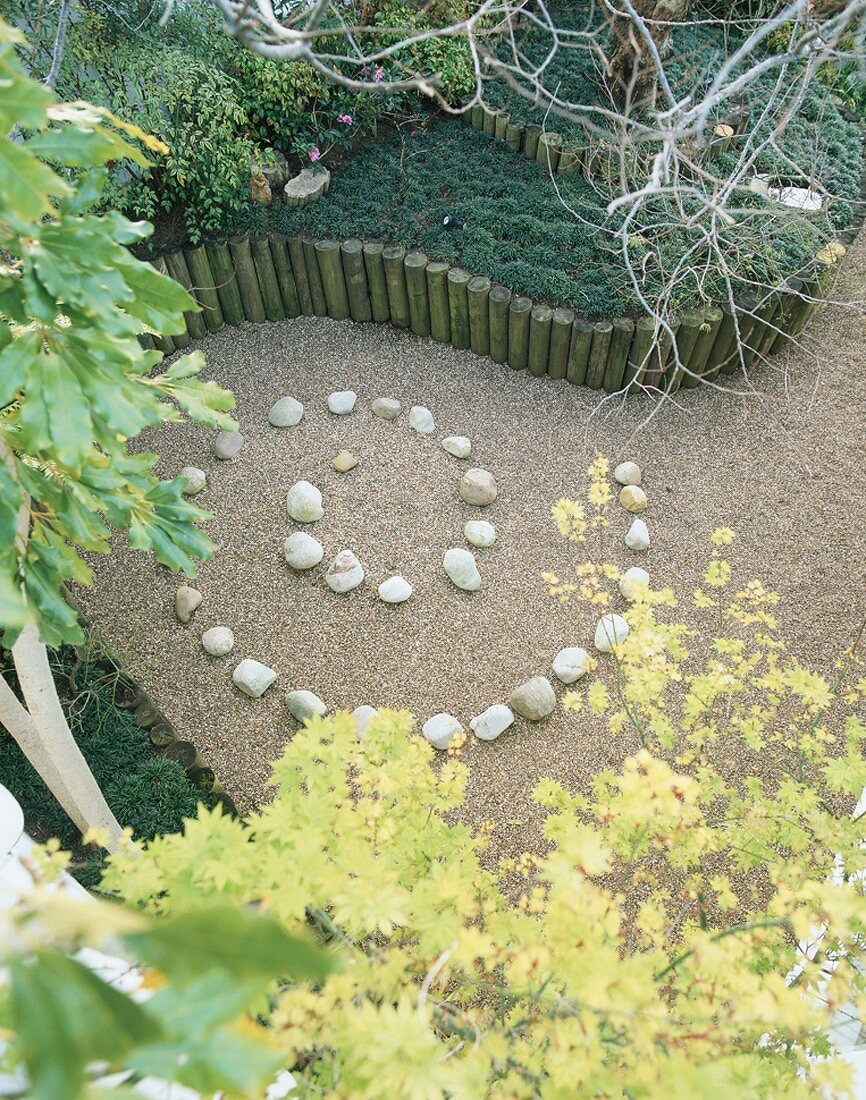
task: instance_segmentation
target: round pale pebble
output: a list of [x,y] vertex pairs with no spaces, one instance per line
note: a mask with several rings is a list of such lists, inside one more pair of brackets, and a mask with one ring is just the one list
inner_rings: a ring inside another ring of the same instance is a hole
[[456,458],[463,459],[470,457],[471,453],[471,442],[467,437],[459,436],[449,436],[444,438],[441,442],[442,447],[450,454]]
[[536,676],[518,687],[512,693],[509,700],[511,708],[518,714],[531,721],[540,721],[549,715],[556,706],[556,698],[552,685],[546,677]]
[[641,484],[642,478],[642,473],[640,467],[635,463],[631,461],[627,461],[618,465],[614,471],[614,479],[620,484],[624,486],[637,486]]
[[202,634],[201,643],[205,652],[214,657],[221,657],[230,653],[234,647],[235,642],[232,630],[227,627],[217,626],[208,629]]
[[232,431],[222,430],[217,435],[214,441],[213,448],[215,456],[222,461],[230,461],[236,457],[244,445],[244,438],[240,432],[236,430]]
[[363,740],[367,732],[372,721],[379,714],[378,709],[370,705],[361,705],[352,710],[352,717],[354,718],[356,727],[356,735],[359,740]]
[[328,396],[327,402],[329,410],[336,415],[346,415],[352,412],[355,406],[357,399],[357,395],[354,391],[349,390],[345,391],[335,391]]
[[454,717],[446,713],[440,713],[427,720],[422,727],[423,736],[438,750],[442,751],[446,749],[453,738],[463,732],[460,722]]
[[619,583],[619,588],[622,595],[627,599],[631,600],[635,598],[637,590],[641,586],[649,586],[650,577],[648,571],[636,566],[628,569],[621,577]]
[[493,741],[514,723],[514,714],[510,708],[503,704],[496,704],[487,708],[484,712],[470,720],[469,726],[480,740]]
[[638,486],[625,486],[621,491],[619,495],[619,503],[626,510],[632,513],[639,513],[646,510],[648,503],[647,496],[643,489]]
[[351,550],[345,549],[339,552],[327,570],[325,578],[327,584],[335,593],[345,593],[359,586],[363,581],[365,576],[364,571],[356,555]]
[[304,414],[304,405],[292,396],[284,396],[274,403],[268,414],[269,423],[273,426],[281,428],[296,426],[301,420]]
[[284,546],[285,559],[292,568],[299,571],[311,569],[320,563],[324,554],[323,546],[314,538],[304,531],[294,533],[285,539]]
[[589,655],[584,649],[577,647],[569,647],[561,650],[556,656],[553,662],[552,669],[557,678],[564,684],[574,683],[588,672],[590,659]]
[[183,496],[192,496],[196,495],[205,489],[207,485],[207,477],[205,472],[199,468],[192,466],[185,466],[179,472],[178,476],[185,480],[185,486],[182,491]]
[[401,576],[395,575],[382,582],[378,588],[378,597],[386,603],[395,604],[404,602],[410,598],[413,593],[413,587]]
[[650,545],[650,536],[645,522],[639,519],[635,519],[629,529],[625,536],[625,543],[628,548],[634,551],[642,552],[648,549]]
[[195,610],[200,606],[203,600],[201,592],[187,585],[183,585],[177,589],[175,600],[175,612],[179,621],[184,624],[189,623]]
[[241,661],[232,674],[232,681],[243,693],[253,698],[260,698],[276,679],[277,673],[260,662],[248,658]]
[[421,434],[432,434],[436,429],[434,418],[430,410],[424,406],[417,405],[411,407],[409,415],[409,426]]
[[480,520],[473,520],[467,522],[464,527],[464,535],[467,541],[472,545],[479,548],[488,548],[494,544],[496,540],[496,533],[494,525],[486,521]]
[[284,702],[291,715],[299,721],[308,720],[315,716],[323,716],[327,709],[325,703],[315,693],[305,690],[295,690],[286,694]]
[[599,620],[595,632],[594,643],[597,650],[602,653],[611,653],[615,646],[622,644],[628,636],[630,629],[629,624],[620,615],[613,613],[607,613]]
[[386,397],[375,398],[371,405],[371,409],[374,415],[382,419],[389,420],[394,420],[399,414],[401,410],[401,403],[395,399]]
[[303,480],[294,484],[287,493],[287,510],[290,517],[297,522],[310,523],[321,519],[324,514],[322,503],[322,495],[319,489],[307,481]]
[[487,471],[479,468],[472,468],[462,475],[459,484],[459,495],[464,502],[479,507],[483,507],[492,503],[497,498],[497,488],[493,475]]
[[462,548],[450,548],[445,554],[443,560],[443,568],[450,579],[460,589],[471,592],[478,590],[481,585],[481,577],[476,564],[474,556],[469,551]]
[[343,473],[347,473],[358,465],[358,460],[352,453],[347,450],[341,450],[334,458],[331,463],[332,467],[338,472]]

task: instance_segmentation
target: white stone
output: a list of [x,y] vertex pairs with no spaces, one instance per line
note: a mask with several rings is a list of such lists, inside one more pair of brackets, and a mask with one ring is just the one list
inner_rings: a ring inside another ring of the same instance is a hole
[[227,655],[231,652],[235,644],[233,632],[229,627],[216,626],[208,629],[202,634],[201,643],[205,651],[211,656],[220,657]]
[[496,540],[496,531],[494,525],[486,521],[480,520],[473,520],[467,522],[464,527],[464,535],[467,541],[472,545],[481,548],[488,548],[494,544]]
[[636,566],[628,569],[621,577],[619,583],[619,588],[621,593],[625,598],[630,600],[634,599],[637,591],[640,586],[649,586],[650,577],[648,571]]
[[594,642],[597,650],[602,653],[611,653],[615,645],[623,643],[628,636],[630,628],[628,623],[620,615],[613,613],[609,613],[602,616],[597,625],[595,633]]
[[281,428],[295,426],[300,422],[304,414],[304,405],[292,396],[285,396],[274,403],[269,412],[268,419],[271,425]]
[[459,484],[459,494],[463,501],[474,506],[483,507],[492,503],[497,498],[497,488],[493,475],[487,471],[479,468],[473,468],[466,471],[461,478]]
[[177,589],[175,599],[175,612],[179,621],[184,624],[189,623],[193,614],[203,601],[201,592],[187,585],[182,585]]
[[401,410],[401,403],[395,399],[386,397],[375,398],[371,405],[372,412],[378,417],[387,420],[394,420],[399,414]]
[[806,212],[816,212],[821,210],[823,203],[822,196],[814,190],[800,187],[789,186],[779,189],[770,187],[767,191],[767,196],[783,205]]
[[355,406],[357,399],[357,395],[354,391],[348,390],[346,391],[336,391],[331,393],[328,397],[327,402],[329,410],[336,415],[346,415],[352,412]]
[[305,523],[314,522],[322,518],[324,511],[322,504],[322,495],[319,489],[307,481],[303,480],[294,484],[290,489],[287,495],[287,510],[290,517],[295,521]]
[[369,705],[360,705],[352,711],[352,715],[355,720],[356,728],[356,735],[359,740],[363,740],[373,719],[378,715],[378,709]]
[[425,722],[422,728],[423,735],[436,749],[441,751],[446,749],[453,738],[463,732],[460,722],[454,717],[446,713],[441,713],[432,717]]
[[539,721],[548,716],[556,706],[556,698],[552,685],[546,677],[536,676],[518,687],[512,693],[509,700],[511,708],[518,714],[531,721]]
[[443,439],[441,445],[448,453],[457,458],[464,459],[470,457],[471,451],[471,442],[467,437],[459,436],[448,436]]
[[493,741],[514,723],[514,715],[511,709],[503,704],[496,704],[489,707],[479,715],[470,720],[469,726],[480,740]]
[[619,495],[619,502],[622,507],[629,512],[634,513],[639,513],[645,511],[648,504],[648,500],[645,492],[640,486],[634,486],[628,485],[623,487]]
[[305,690],[295,690],[286,694],[284,702],[291,715],[299,721],[304,721],[316,716],[323,716],[327,709],[325,703],[315,693]]
[[630,485],[635,486],[640,485],[642,480],[642,473],[640,467],[635,463],[631,461],[627,461],[618,465],[614,471],[614,479],[620,484],[624,486]]
[[568,647],[561,650],[554,659],[552,669],[557,678],[564,684],[574,683],[588,672],[590,657],[586,650],[578,647]]
[[243,693],[253,698],[260,698],[276,679],[277,673],[263,664],[255,660],[247,658],[241,661],[232,674],[232,681]]
[[432,434],[436,429],[435,422],[432,414],[430,410],[424,406],[417,405],[411,407],[409,415],[409,426],[421,434]]
[[465,591],[477,591],[481,585],[481,577],[478,571],[474,557],[471,552],[462,548],[450,548],[445,554],[443,560],[443,567],[446,573],[455,585]]
[[334,592],[343,593],[350,591],[362,583],[365,576],[364,571],[356,555],[351,550],[345,549],[339,552],[329,567],[325,578],[328,585]]
[[178,476],[184,479],[185,485],[182,491],[183,495],[188,496],[192,496],[196,495],[205,489],[207,485],[207,477],[205,472],[199,468],[192,466],[185,466],[179,472]]
[[311,569],[320,563],[324,554],[323,546],[314,538],[304,531],[294,533],[285,539],[284,546],[285,559],[292,568],[299,571]]
[[628,548],[634,551],[644,551],[648,549],[650,544],[650,536],[645,522],[639,519],[635,519],[629,529],[625,536],[625,543]]
[[382,582],[378,588],[378,594],[380,599],[387,603],[396,604],[404,602],[410,598],[413,593],[413,587],[401,576],[395,575]]
[[222,430],[216,436],[213,447],[215,456],[219,459],[225,461],[233,460],[240,451],[244,444],[244,438],[240,432],[236,430],[232,431]]

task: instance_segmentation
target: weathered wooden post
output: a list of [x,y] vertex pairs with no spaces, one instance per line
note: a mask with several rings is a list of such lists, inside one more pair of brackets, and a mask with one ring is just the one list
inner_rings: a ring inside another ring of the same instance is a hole
[[633,320],[626,318],[618,318],[613,321],[610,346],[602,384],[605,391],[612,394],[618,392],[622,389],[628,357],[633,338],[635,326]]
[[[196,297],[190,274],[182,251],[178,250],[165,255],[164,259],[169,275],[185,289],[194,298]],[[193,339],[202,339],[208,332],[201,311],[185,311],[184,315],[188,332]]]
[[585,383],[594,331],[594,325],[590,322],[583,318],[577,318],[574,323],[572,333],[566,375],[567,380],[572,384],[581,385]]
[[258,280],[267,319],[273,322],[279,321],[285,317],[285,313],[274,264],[268,239],[262,236],[252,237],[250,243],[252,256]]
[[[225,323],[234,326],[242,324],[246,318],[234,268],[234,264],[227,242],[213,242],[206,245],[206,251],[218,304]],[[203,308],[203,317],[206,324],[210,308],[200,296],[197,288],[196,295]]]
[[287,241],[288,248],[302,313],[305,316],[313,316],[314,312],[308,272],[302,241],[296,237],[290,237]]
[[426,269],[428,258],[423,252],[413,251],[405,255],[404,263],[406,286],[408,298],[411,329],[418,336],[429,336],[431,332],[429,302],[426,279]]
[[291,261],[285,236],[280,234],[272,233],[269,237],[269,244],[274,268],[286,317],[293,318],[298,317],[301,311],[297,289],[292,270]]
[[468,295],[467,288],[471,276],[463,268],[451,268],[447,274],[448,297],[452,346],[459,349],[468,349],[470,345],[470,329]]
[[404,262],[406,253],[405,249],[400,246],[386,246],[383,251],[383,264],[385,272],[390,314],[392,325],[401,328],[410,328],[410,313]]
[[381,242],[366,242],[363,247],[363,253],[368,285],[373,320],[381,324],[390,320],[390,311],[384,263],[383,258],[384,246]]
[[550,341],[553,313],[552,307],[541,303],[536,305],[531,309],[530,318],[527,363],[528,370],[533,376],[540,377],[547,373],[550,348]]
[[327,300],[322,281],[317,249],[317,241],[312,239],[304,238],[302,244],[308,277],[314,315],[323,317],[329,316]]
[[574,311],[568,308],[560,307],[553,310],[550,337],[549,354],[547,372],[551,378],[563,380],[566,376],[572,330],[575,318]]
[[429,303],[431,336],[436,341],[442,343],[449,343],[451,338],[450,312],[447,279],[450,266],[447,262],[432,261],[427,264],[426,270],[427,290]]
[[490,340],[490,356],[496,362],[502,364],[506,363],[508,359],[509,309],[512,295],[509,289],[495,284],[490,291],[488,301],[489,309],[488,313]]
[[351,317],[357,323],[372,321],[372,307],[368,289],[362,242],[357,239],[350,239],[343,242],[341,246],[342,264]]
[[699,385],[707,367],[707,363],[723,319],[722,311],[717,307],[710,307],[703,312],[699,334],[693,350],[688,372],[683,375],[681,383],[684,388],[694,388]]
[[630,392],[635,392],[643,381],[645,377],[651,349],[656,331],[656,322],[653,317],[643,316],[635,323],[635,332],[629,352],[626,368],[623,379],[623,386]]
[[476,354],[486,356],[490,354],[489,301],[491,282],[487,277],[477,276],[470,279],[467,285],[469,312],[470,336],[470,348]]
[[532,300],[526,297],[519,296],[512,298],[509,308],[508,341],[508,363],[514,369],[526,369],[528,356],[530,314],[532,307]]
[[244,308],[246,319],[252,322],[259,323],[265,320],[266,314],[248,237],[235,237],[230,239],[229,246],[235,269],[236,278]]
[[216,284],[204,246],[200,245],[195,247],[185,247],[184,256],[197,300],[202,307],[202,317],[209,332],[218,332],[224,327],[225,321],[217,292],[215,288]]
[[585,384],[592,389],[598,389],[602,387],[613,331],[613,324],[605,319],[595,323],[593,327],[593,334],[586,373]]
[[349,301],[341,257],[341,245],[335,240],[318,240],[315,245],[320,277],[327,307],[327,315],[336,320],[347,320],[350,316]]

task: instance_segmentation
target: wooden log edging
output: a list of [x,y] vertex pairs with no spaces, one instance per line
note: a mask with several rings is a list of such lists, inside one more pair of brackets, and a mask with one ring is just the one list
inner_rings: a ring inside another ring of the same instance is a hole
[[[712,305],[684,312],[668,332],[648,317],[587,320],[568,307],[543,304],[415,250],[376,242],[299,239],[271,232],[267,237],[249,237],[188,248],[151,261],[156,269],[173,277],[195,297],[201,311],[187,311],[182,332],[142,337],[142,343],[170,354],[224,326],[318,315],[358,323],[387,323],[528,372],[611,393],[691,388],[751,365],[778,351],[800,333],[835,274],[846,249],[840,239],[821,249],[811,267],[773,293],[744,295],[733,310]],[[539,156],[539,134],[535,132],[535,156]],[[557,146],[546,143],[544,157]]]

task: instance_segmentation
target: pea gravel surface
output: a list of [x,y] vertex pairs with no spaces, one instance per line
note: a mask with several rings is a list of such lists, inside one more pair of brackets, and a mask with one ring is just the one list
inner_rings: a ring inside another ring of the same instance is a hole
[[[550,506],[561,496],[579,497],[586,485],[585,468],[600,448],[612,463],[634,458],[643,467],[652,545],[645,555],[628,552],[622,540],[631,518],[612,504],[610,532],[591,547],[595,559],[648,568],[655,587],[672,586],[682,598],[681,619],[706,636],[714,625],[689,599],[705,568],[710,533],[720,525],[735,529],[734,582],[758,578],[781,593],[780,630],[797,655],[822,672],[853,638],[864,613],[864,439],[866,435],[866,325],[859,306],[822,309],[807,331],[805,342],[754,373],[760,396],[709,390],[684,391],[654,415],[649,398],[601,404],[598,393],[523,373],[388,327],[306,319],[228,329],[203,341],[208,376],[234,391],[245,446],[233,462],[213,458],[213,432],[196,425],[173,426],[142,439],[142,448],[158,451],[163,477],[191,464],[207,470],[209,485],[195,500],[215,514],[207,529],[218,549],[193,582],[205,597],[189,625],[180,625],[173,612],[174,591],[184,581],[119,540],[111,557],[96,561],[95,586],[82,594],[85,610],[112,651],[153,695],[183,736],[193,740],[242,809],[268,798],[269,765],[298,727],[282,703],[287,691],[306,688],[320,695],[331,710],[367,704],[412,710],[419,724],[441,710],[468,721],[532,675],[549,675],[552,658],[564,645],[591,648],[596,617],[581,603],[560,604],[548,595],[542,571],[568,579],[586,552],[562,539],[551,521]],[[461,755],[471,771],[464,816],[471,822],[495,821],[492,854],[538,848],[542,815],[530,797],[539,778],[553,776],[575,791],[637,749],[635,741],[610,738],[599,719],[559,708],[543,723],[518,722],[494,743],[469,739]],[[317,484],[324,496],[324,519],[304,527],[326,547],[322,565],[297,574],[284,563],[283,542],[298,526],[286,516],[286,492],[300,478]],[[490,520],[498,532],[494,547],[475,551],[483,585],[475,594],[457,590],[441,569],[446,549],[465,545],[462,526],[471,518]],[[328,562],[344,547],[356,552],[368,576],[361,587],[343,596],[330,591],[323,578]],[[247,699],[231,685],[231,670],[246,656],[275,668],[279,679],[261,700]],[[477,465],[494,473],[500,495],[482,510],[462,503],[456,490],[462,470]],[[866,247],[861,239],[847,260],[836,296],[849,301],[862,297]],[[306,406],[301,424],[284,430],[269,426],[267,411],[283,395],[293,395]],[[202,632],[216,624],[232,627],[237,646],[227,658],[208,657],[199,643]],[[415,594],[403,605],[385,605],[375,595],[379,583],[396,572],[410,580]],[[410,405],[428,405],[437,421],[434,436],[420,436],[407,425]],[[359,393],[354,413],[335,417],[327,409],[328,393],[345,388]],[[379,395],[399,398],[404,412],[392,423],[373,417],[369,404]],[[468,462],[447,455],[439,441],[447,435],[468,435],[473,445]],[[347,475],[331,469],[331,459],[344,448],[359,458]],[[609,656],[598,673],[610,679]]]

